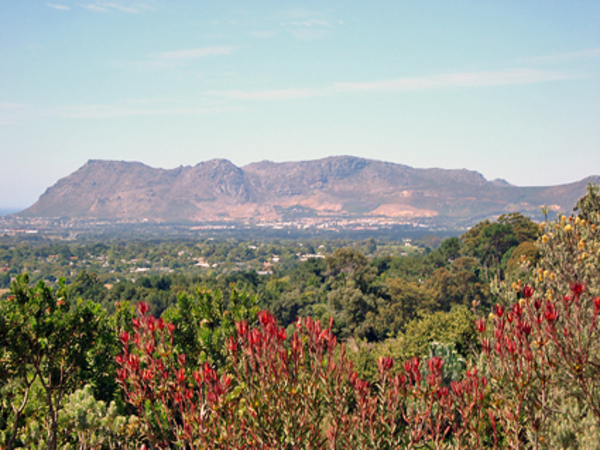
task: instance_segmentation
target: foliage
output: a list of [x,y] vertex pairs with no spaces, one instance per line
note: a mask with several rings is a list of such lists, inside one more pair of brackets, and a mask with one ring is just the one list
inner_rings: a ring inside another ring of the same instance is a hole
[[244,320],[252,323],[256,318],[258,311],[256,298],[245,293],[232,289],[227,303],[223,297],[220,291],[197,291],[196,295],[180,294],[176,306],[165,312],[164,318],[175,325],[175,331],[173,336],[174,344],[182,353],[186,354],[188,359],[198,365],[206,362],[219,367],[223,365],[226,357],[226,340],[235,335],[235,324],[239,321]]
[[87,302],[70,300],[66,287],[62,283],[56,293],[42,282],[32,288],[28,287],[28,276],[20,276],[13,284],[11,297],[0,303],[1,331],[0,346],[3,362],[11,382],[16,384],[15,389],[23,394],[14,399],[21,405],[11,402],[14,418],[13,432],[7,443],[8,448],[13,447],[20,422],[20,415],[27,404],[29,392],[34,381],[39,381],[45,393],[45,405],[48,409],[46,420],[48,449],[53,449],[57,447],[58,419],[64,398],[77,387],[80,381],[87,380],[99,386],[109,386],[113,380],[106,380],[113,362],[109,343],[112,335],[105,316],[97,305]]
[[[20,253],[23,264],[35,271],[42,267],[26,255],[32,250],[62,269],[78,266],[93,253],[103,265],[120,270],[121,280],[93,270],[70,272],[72,285],[40,283],[31,287],[25,275],[17,278],[8,297],[0,301],[0,436],[6,448],[140,448],[308,448],[317,449],[358,448],[474,448],[595,448],[600,434],[600,285],[600,246],[596,188],[592,187],[577,205],[579,214],[538,226],[519,214],[502,215],[496,222],[482,222],[460,238],[448,238],[435,249],[407,256],[385,254],[390,245],[373,242],[292,245],[205,241],[195,247],[181,243],[140,245],[127,243],[81,247],[74,245],[0,248],[0,261],[7,265],[10,277],[17,274],[10,265]],[[145,273],[150,263],[172,265],[178,272]],[[93,298],[110,310],[110,317],[101,306],[75,298]],[[194,265],[200,256],[210,267],[200,269]],[[124,266],[136,259],[134,271]]]

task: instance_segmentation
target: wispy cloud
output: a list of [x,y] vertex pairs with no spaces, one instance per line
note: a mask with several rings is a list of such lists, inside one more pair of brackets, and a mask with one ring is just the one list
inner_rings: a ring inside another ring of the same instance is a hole
[[127,13],[136,14],[142,12],[142,10],[154,9],[152,6],[145,3],[135,2],[126,2],[126,5],[122,2],[119,3],[115,2],[111,2],[96,0],[95,2],[86,4],[78,4],[76,5],[94,12],[101,12],[118,11]]
[[231,53],[236,48],[232,46],[211,46],[199,48],[171,51],[158,53],[151,56],[153,58],[159,60],[166,60],[170,61],[175,60],[183,60],[199,58],[218,55],[226,55]]
[[287,28],[290,34],[298,40],[303,41],[312,41],[322,39],[326,37],[333,31],[335,26],[343,25],[343,21],[339,20],[333,20],[325,13],[321,11],[313,11],[301,9],[288,11],[279,15],[279,21],[281,26]]
[[4,102],[0,102],[0,125],[10,125],[21,122],[30,112],[29,105],[20,103]]
[[243,108],[230,106],[209,106],[205,107],[187,106],[159,107],[150,108],[136,107],[129,105],[91,104],[85,105],[60,106],[46,112],[46,115],[56,117],[71,119],[111,119],[138,116],[182,115],[206,115],[231,111],[236,110],[240,110]]
[[212,95],[237,100],[257,100],[261,101],[284,100],[289,100],[311,98],[320,97],[330,95],[335,93],[331,87],[326,87],[322,88],[296,88],[273,90],[251,91],[232,90],[224,91],[214,91]]
[[343,83],[334,83],[333,88],[339,92],[358,92],[362,91],[379,92],[400,92],[446,88],[465,87],[475,87],[498,86],[531,84],[542,82],[564,80],[573,77],[562,72],[543,71],[528,69],[517,69],[515,70],[469,72],[443,74],[421,77],[409,77],[375,82]]
[[321,29],[315,29],[297,28],[299,29],[294,29],[289,32],[298,40],[303,41],[310,41],[319,40],[325,38],[329,34],[329,30]]
[[265,101],[288,100],[329,96],[347,93],[359,93],[363,92],[376,93],[397,93],[449,88],[476,88],[496,86],[523,85],[543,82],[565,80],[575,78],[571,75],[559,72],[545,71],[526,69],[516,70],[469,72],[442,74],[418,77],[407,77],[370,82],[338,82],[321,88],[295,88],[276,90],[248,91],[238,91],[234,90],[213,92],[214,95],[232,99]]
[[102,7],[103,6],[107,8],[112,8],[123,12],[134,13],[138,13],[141,11],[140,10],[136,8],[123,6],[115,3],[102,3]]
[[76,5],[86,9],[87,9],[94,12],[107,12],[107,9],[96,4],[91,4],[91,3],[86,5],[82,4],[78,4]]
[[112,63],[118,67],[131,67],[143,69],[169,69],[194,60],[204,58],[221,55],[227,55],[235,51],[237,47],[231,46],[210,46],[192,49],[187,49],[163,52],[153,54],[144,59],[135,61],[123,62],[118,62]]
[[260,39],[267,39],[275,36],[278,33],[275,31],[253,31],[249,33],[253,38]]
[[314,26],[323,27],[327,27],[331,25],[328,21],[316,18],[312,17],[314,18],[310,18],[303,20],[294,21],[293,20],[292,25],[298,26],[309,27],[316,27]]
[[187,115],[209,115],[244,110],[244,106],[234,105],[225,105],[212,102],[205,102],[201,105],[187,104],[176,102],[161,102],[154,100],[137,99],[111,104],[98,104],[64,105],[49,107],[36,107],[29,105],[9,103],[0,103],[0,125],[14,125],[24,123],[31,120],[37,120],[47,118],[74,119],[116,119],[129,117]]
[[572,61],[586,59],[600,58],[600,48],[591,48],[593,49],[588,49],[571,52],[559,53],[551,55],[526,58],[520,60],[535,64],[552,64]]
[[47,7],[48,6],[54,9],[61,10],[68,10],[71,8],[69,7],[70,6],[47,3]]

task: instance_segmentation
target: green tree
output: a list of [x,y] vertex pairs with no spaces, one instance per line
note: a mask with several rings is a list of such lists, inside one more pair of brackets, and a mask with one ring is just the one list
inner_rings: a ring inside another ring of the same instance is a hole
[[[1,333],[2,358],[11,369],[10,375],[19,379],[24,391],[24,403],[27,402],[27,390],[36,377],[43,387],[48,415],[46,419],[48,449],[53,450],[57,449],[58,424],[59,414],[64,398],[77,387],[80,381],[99,375],[100,380],[110,371],[108,367],[113,363],[109,345],[98,345],[109,341],[112,334],[105,315],[99,305],[79,300],[71,301],[68,290],[62,280],[56,292],[41,281],[35,286],[30,288],[27,275],[20,275],[12,286],[12,296],[7,300],[0,303]],[[6,446],[11,449],[15,439],[11,439]],[[104,363],[107,367],[93,367]],[[97,350],[103,355],[94,355]],[[15,426],[19,425],[17,419]]]
[[165,312],[164,318],[175,325],[174,342],[181,352],[187,355],[190,360],[199,364],[207,361],[217,366],[223,365],[226,357],[226,347],[225,343],[228,337],[235,335],[235,325],[237,321],[245,320],[251,323],[255,320],[259,310],[256,304],[256,298],[245,293],[232,289],[227,302],[220,291],[197,291],[196,295],[180,294],[176,306]]
[[574,211],[578,212],[579,218],[586,220],[597,220],[597,217],[600,213],[600,198],[598,186],[594,183],[588,183],[587,187],[587,191],[586,195],[579,199],[577,203],[574,208]]
[[504,254],[512,248],[519,244],[519,242],[511,224],[496,222],[492,223],[487,220],[476,225],[461,237],[463,244],[463,253],[468,256],[472,256],[478,259],[485,268],[486,277],[489,281],[489,270],[495,271],[498,279],[502,279],[501,272],[501,262]]

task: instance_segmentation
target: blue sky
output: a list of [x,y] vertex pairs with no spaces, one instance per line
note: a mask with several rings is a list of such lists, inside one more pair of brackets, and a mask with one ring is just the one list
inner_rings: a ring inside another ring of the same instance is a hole
[[423,167],[464,168],[480,171],[488,180],[499,177],[519,185],[545,185],[571,182],[600,172],[600,1],[565,1],[305,1],[51,0],[2,0],[0,10],[0,207],[22,208],[31,205],[47,187],[92,159],[136,160],[156,167],[171,168],[224,157],[239,165],[266,159],[275,161],[302,160],[347,154]]

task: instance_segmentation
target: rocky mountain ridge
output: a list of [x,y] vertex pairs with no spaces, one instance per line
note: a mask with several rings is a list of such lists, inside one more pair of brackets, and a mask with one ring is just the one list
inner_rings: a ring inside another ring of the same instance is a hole
[[47,189],[35,204],[18,215],[26,217],[61,217],[116,220],[201,221],[225,221],[248,220],[258,221],[287,220],[300,217],[368,217],[384,219],[429,220],[467,223],[506,212],[519,211],[525,214],[539,214],[541,205],[547,204],[553,210],[570,211],[578,198],[582,196],[589,181],[600,183],[600,176],[590,177],[575,183],[544,187],[518,187],[500,179],[488,181],[480,173],[464,169],[456,170],[434,168],[420,169],[393,163],[347,156],[340,156],[308,161],[278,163],[264,161],[238,167],[226,159],[216,159],[173,169],[153,168],[138,162],[91,160],[79,169]]

